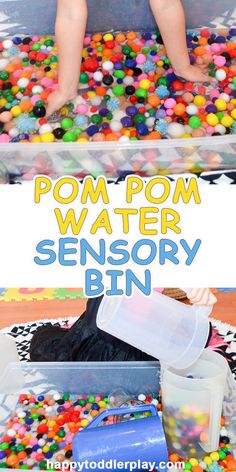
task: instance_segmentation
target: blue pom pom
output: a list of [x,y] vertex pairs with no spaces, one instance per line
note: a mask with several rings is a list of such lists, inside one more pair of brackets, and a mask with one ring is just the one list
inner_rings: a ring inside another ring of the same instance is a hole
[[156,91],[156,95],[161,99],[168,97],[170,95],[170,91],[168,89],[165,85],[161,85],[157,87]]
[[80,128],[86,128],[88,124],[88,118],[84,115],[77,115],[74,120],[74,123]]
[[157,119],[155,122],[154,127],[155,131],[159,132],[162,135],[166,135],[168,130],[168,126],[167,122],[163,119]]
[[23,114],[16,118],[15,123],[16,126],[20,133],[29,133],[35,130],[36,118],[31,117],[30,118],[28,114]]
[[231,130],[231,134],[236,134],[236,121],[232,126]]
[[143,66],[144,72],[148,73],[149,72],[155,69],[156,68],[156,64],[154,62],[150,61],[146,61],[146,62]]
[[116,97],[112,97],[109,101],[108,99],[107,105],[106,105],[109,111],[113,112],[114,111],[119,109],[120,107],[120,102],[118,98]]

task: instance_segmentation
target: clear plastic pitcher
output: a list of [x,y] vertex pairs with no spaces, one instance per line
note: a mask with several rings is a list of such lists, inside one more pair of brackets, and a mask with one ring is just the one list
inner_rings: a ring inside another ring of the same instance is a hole
[[1,377],[8,364],[12,362],[18,362],[19,358],[16,345],[14,339],[11,337],[4,334],[0,334],[0,377]]
[[223,406],[223,401],[226,388],[226,381],[229,369],[228,364],[224,357],[211,350],[206,349],[198,360],[191,368],[181,371],[170,368],[164,370],[162,379],[163,411],[163,421],[168,447],[170,452],[175,452],[184,456],[196,456],[200,457],[206,453],[212,452],[218,449],[219,445],[220,429],[220,424]]
[[170,298],[158,292],[154,292],[150,297],[145,297],[142,293],[137,291],[134,296],[130,298],[122,297],[104,297],[100,305],[97,317],[97,326],[102,330],[116,337],[150,355],[168,365],[181,369],[186,368],[195,362],[201,354],[206,344],[209,334],[209,323],[208,316],[211,311],[210,307],[188,305]]

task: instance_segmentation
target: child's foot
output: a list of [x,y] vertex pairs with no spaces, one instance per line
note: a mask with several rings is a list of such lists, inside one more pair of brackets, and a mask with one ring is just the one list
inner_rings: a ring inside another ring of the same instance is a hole
[[51,116],[53,114],[62,108],[66,103],[72,100],[76,97],[76,93],[68,95],[63,93],[59,91],[55,91],[50,94],[47,101],[47,117]]
[[195,82],[215,82],[216,80],[208,75],[202,68],[198,66],[190,65],[187,69],[183,70],[179,70],[175,69],[174,71],[176,75],[188,81]]

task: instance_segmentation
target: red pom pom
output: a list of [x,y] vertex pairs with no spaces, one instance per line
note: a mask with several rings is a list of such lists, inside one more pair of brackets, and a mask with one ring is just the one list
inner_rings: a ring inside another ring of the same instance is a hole
[[182,91],[183,89],[183,83],[180,81],[177,80],[172,83],[172,88],[176,91]]
[[99,65],[98,61],[94,58],[86,58],[83,64],[83,67],[85,71],[90,72],[96,72],[98,70],[99,66]]
[[40,434],[44,434],[48,432],[48,426],[45,424],[40,424],[37,428],[37,432]]

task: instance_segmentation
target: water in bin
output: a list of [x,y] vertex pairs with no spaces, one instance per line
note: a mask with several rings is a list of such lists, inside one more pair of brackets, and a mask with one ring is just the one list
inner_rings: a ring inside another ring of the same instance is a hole
[[[126,462],[135,463],[133,470],[138,472],[143,469],[142,464],[147,463],[158,464],[161,462],[168,464],[168,454],[164,431],[155,405],[136,405],[136,406],[124,408],[117,408],[106,410],[100,414],[83,430],[77,434],[73,440],[73,458],[77,464],[85,461],[97,463],[98,467],[92,470],[101,470],[101,464],[103,470],[120,470],[120,467],[115,465],[120,461],[124,464]],[[99,426],[105,418],[131,414],[149,412],[151,416],[138,419],[124,421],[105,426]],[[162,463],[161,471],[165,472],[167,470]]]
[[220,434],[220,427],[224,397],[226,393],[226,384],[229,367],[225,358],[219,354],[209,349],[205,349],[199,359],[189,368],[180,371],[172,368],[168,368],[164,370],[162,380],[162,390],[163,422],[169,451],[189,457],[193,456],[200,457],[218,449]]
[[150,297],[145,297],[141,292],[137,291],[131,298],[121,297],[104,297],[100,305],[97,317],[97,327],[110,334],[135,347],[159,360],[163,363],[181,369],[186,368],[195,362],[201,354],[207,342],[209,334],[209,323],[208,316],[211,311],[211,307],[192,305],[187,305],[164,295],[158,292],[154,292]]

